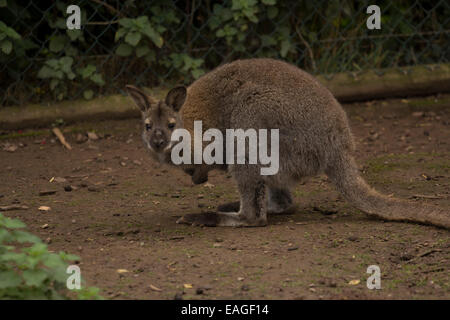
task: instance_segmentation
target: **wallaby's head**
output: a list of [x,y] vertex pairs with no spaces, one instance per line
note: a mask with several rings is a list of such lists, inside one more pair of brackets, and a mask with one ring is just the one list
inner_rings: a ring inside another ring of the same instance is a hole
[[142,115],[143,130],[142,137],[145,144],[154,158],[161,162],[170,162],[170,155],[172,146],[171,137],[173,131],[177,128],[182,128],[182,123],[181,118],[178,112],[184,103],[186,96],[186,88],[183,86],[176,87],[170,90],[164,100],[158,101],[143,91],[131,85],[126,86],[127,91],[141,111]]

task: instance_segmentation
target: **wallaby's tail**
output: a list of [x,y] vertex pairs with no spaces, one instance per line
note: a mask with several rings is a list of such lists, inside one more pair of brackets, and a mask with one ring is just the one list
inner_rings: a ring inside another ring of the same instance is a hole
[[354,160],[352,156],[343,154],[325,171],[331,180],[344,197],[356,207],[369,215],[377,217],[389,221],[397,221],[412,222],[436,226],[448,229],[450,229],[450,211],[423,204],[413,203],[403,200],[388,197],[377,192],[368,185],[360,175]]

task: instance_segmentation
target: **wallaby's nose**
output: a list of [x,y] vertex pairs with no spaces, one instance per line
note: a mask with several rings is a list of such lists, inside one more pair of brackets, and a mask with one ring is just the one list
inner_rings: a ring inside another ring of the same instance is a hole
[[157,139],[159,140],[155,140],[154,143],[156,148],[160,148],[164,143],[164,140],[162,139]]
[[154,133],[152,141],[155,148],[157,149],[161,148],[164,144],[165,143],[164,134],[161,129],[156,129]]

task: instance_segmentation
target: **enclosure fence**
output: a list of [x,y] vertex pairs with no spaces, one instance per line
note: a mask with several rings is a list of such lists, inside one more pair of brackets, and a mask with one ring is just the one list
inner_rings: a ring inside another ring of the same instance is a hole
[[[72,99],[91,99],[96,96],[123,92],[124,85],[130,83],[141,86],[168,86],[177,83],[189,83],[220,64],[242,58],[269,57],[288,61],[314,74],[320,74],[330,77],[337,73],[346,72],[355,74],[374,69],[382,78],[384,68],[396,68],[403,72],[416,65],[442,64],[449,63],[450,1],[386,1],[317,0],[313,1],[249,0],[214,1],[210,0],[157,0],[153,1],[113,0],[49,1],[14,0],[0,0],[0,105],[20,105]],[[370,15],[366,8],[373,4],[378,5],[381,10],[381,29],[368,29],[366,22]],[[66,13],[70,5],[79,6],[81,16],[81,28],[70,30],[67,25],[68,20],[73,22],[73,11]]]

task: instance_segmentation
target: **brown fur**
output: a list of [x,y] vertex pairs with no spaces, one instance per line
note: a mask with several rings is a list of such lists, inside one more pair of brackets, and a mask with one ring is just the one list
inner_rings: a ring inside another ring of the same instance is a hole
[[[415,204],[381,195],[369,187],[360,175],[352,155],[354,148],[353,139],[345,112],[329,91],[310,75],[294,66],[280,61],[268,59],[235,60],[208,73],[190,85],[183,96],[182,89],[177,88],[169,92],[166,104],[172,96],[177,95],[176,103],[172,107],[177,120],[177,127],[187,128],[193,137],[193,125],[195,120],[203,120],[203,132],[209,128],[217,128],[225,134],[225,129],[279,129],[279,142],[280,168],[278,174],[271,176],[260,176],[259,165],[230,165],[229,169],[235,177],[241,197],[239,212],[225,212],[185,216],[180,222],[198,224],[228,226],[261,226],[267,223],[266,212],[279,212],[291,209],[293,205],[289,190],[301,178],[312,176],[325,172],[330,178],[347,200],[366,213],[386,220],[415,222],[450,228],[450,216],[441,209]],[[195,165],[182,167],[193,176],[193,182],[200,183],[206,181],[208,171],[220,166]],[[134,99],[139,106],[139,100],[146,100],[135,93]],[[150,103],[143,112],[149,112],[152,108]]]

